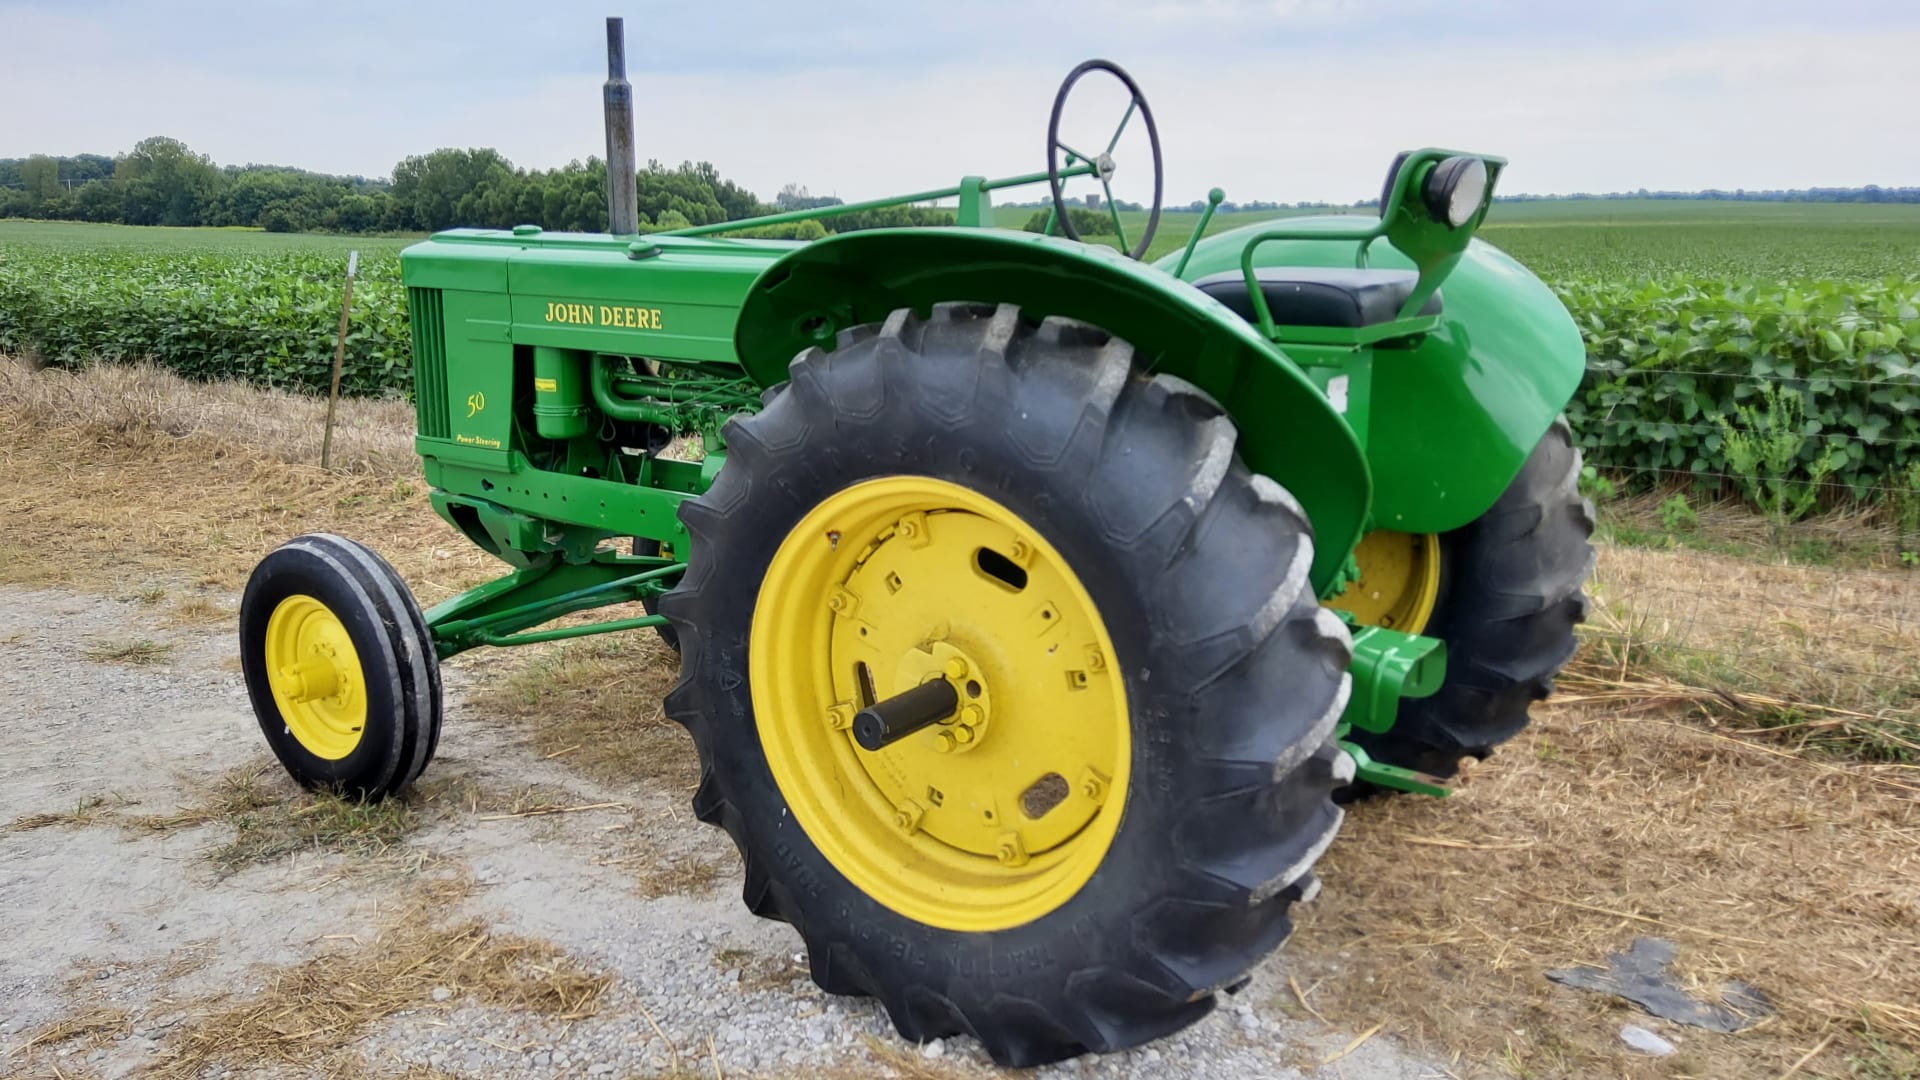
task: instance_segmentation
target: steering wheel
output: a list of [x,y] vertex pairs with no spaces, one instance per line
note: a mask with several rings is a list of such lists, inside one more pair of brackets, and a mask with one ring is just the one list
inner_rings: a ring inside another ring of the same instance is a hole
[[[1054,101],[1048,131],[1048,173],[1056,220],[1064,235],[1075,240],[1082,239],[1073,225],[1063,194],[1060,154],[1067,154],[1069,168],[1077,161],[1092,165],[1103,189],[1119,240],[1121,250],[1137,260],[1143,258],[1158,227],[1162,207],[1163,173],[1161,148],[1156,126],[1148,103],[1133,78],[1118,65],[1103,59],[1092,59],[1081,63],[1072,70],[1061,85]],[[1090,155],[1061,142],[1059,130],[1065,104],[1072,89],[1083,76],[1094,71],[1105,71],[1120,81],[1131,94],[1131,102],[1105,149],[1096,155]],[[1111,154],[1136,111],[1144,119],[1152,152],[1154,190],[1149,219],[1138,244],[1129,250],[1125,231],[1110,188],[1110,181],[1117,169]]]

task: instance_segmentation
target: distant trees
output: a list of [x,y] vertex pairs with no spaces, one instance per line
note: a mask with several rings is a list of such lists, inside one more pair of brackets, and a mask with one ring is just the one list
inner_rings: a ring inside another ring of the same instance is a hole
[[[445,148],[406,158],[395,166],[391,182],[319,174],[284,167],[255,165],[219,167],[173,138],[153,137],[114,159],[91,155],[0,160],[0,215],[157,225],[257,226],[271,231],[383,232],[435,230],[458,226],[497,227],[534,223],[553,230],[598,231],[606,229],[605,163],[594,157],[549,170],[521,170],[492,148]],[[673,168],[651,160],[637,178],[642,229],[664,229],[732,220],[771,211],[752,192],[721,176],[711,163],[684,163]]]
[[[520,169],[493,148],[444,148],[406,158],[394,166],[391,181],[321,174],[272,165],[217,165],[176,139],[157,135],[116,157],[91,154],[0,159],[0,216],[161,225],[252,226],[274,231],[383,232],[429,231],[459,226],[503,228],[530,222],[551,230],[598,231],[606,229],[605,163],[594,156],[549,170]],[[650,160],[636,178],[641,229],[657,231],[736,220],[764,213],[839,206],[840,197],[814,195],[803,184],[787,183],[768,206],[706,162],[688,162],[672,167]],[[1920,203],[1920,187],[1867,187],[1753,191],[1651,192],[1564,196],[1571,199],[1624,198],[1893,203]],[[870,228],[951,223],[953,212],[919,207],[899,207],[829,218],[809,229],[802,223],[759,229],[753,235],[790,237]],[[1089,212],[1084,199],[1068,198],[1076,227],[1082,234],[1101,235],[1112,227],[1105,211]],[[1330,208],[1333,203],[1221,203],[1220,211]],[[1026,228],[1042,228],[1049,200],[1000,204],[1039,209]],[[1141,210],[1140,204],[1115,200],[1120,210]],[[1542,198],[1501,195],[1503,202]],[[1206,204],[1196,200],[1183,209],[1200,211]],[[1354,205],[1373,205],[1372,195]]]
[[843,204],[843,200],[835,196],[812,196],[806,186],[788,182],[775,196],[775,207],[781,211],[803,210]]
[[180,141],[165,137],[151,137],[136,144],[132,151],[116,160],[112,182],[121,189],[122,219],[128,224],[182,226],[202,224],[207,209],[214,203],[222,186],[222,173],[207,156],[193,153]]
[[63,190],[59,176],[59,163],[47,155],[34,155],[21,164],[19,169],[22,186],[28,197],[43,204],[61,194]]

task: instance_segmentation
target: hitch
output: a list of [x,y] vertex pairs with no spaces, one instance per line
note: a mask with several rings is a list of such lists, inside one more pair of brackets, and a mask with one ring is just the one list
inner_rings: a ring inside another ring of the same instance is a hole
[[1355,728],[1381,734],[1393,728],[1400,700],[1428,697],[1438,690],[1445,677],[1446,653],[1443,641],[1372,626],[1353,626],[1350,622],[1354,653],[1350,668],[1352,687],[1348,705],[1336,730],[1336,743],[1354,759],[1356,779],[1387,788],[1440,797],[1450,794],[1447,786],[1420,772],[1374,761],[1365,750],[1345,737]]

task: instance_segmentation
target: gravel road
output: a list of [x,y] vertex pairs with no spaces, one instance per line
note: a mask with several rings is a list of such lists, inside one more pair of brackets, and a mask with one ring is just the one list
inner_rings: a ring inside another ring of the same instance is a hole
[[[449,718],[429,777],[457,777],[478,789],[558,791],[569,805],[613,804],[566,815],[515,817],[456,809],[432,815],[373,871],[340,854],[296,853],[222,877],[203,856],[230,833],[222,822],[160,832],[134,827],[134,818],[193,804],[226,773],[263,757],[225,625],[162,629],[138,601],[0,586],[0,1003],[0,1056],[47,1024],[100,1005],[127,1011],[122,1030],[0,1057],[0,1075],[134,1076],[166,1061],[210,994],[256,994],[279,971],[335,943],[368,939],[423,875],[466,875],[475,885],[456,914],[559,946],[585,967],[614,976],[597,1015],[574,1021],[497,1008],[449,991],[432,1004],[388,1016],[352,1046],[375,1074],[556,1077],[691,1076],[977,1076],[995,1072],[970,1039],[917,1047],[899,1041],[872,1002],[824,996],[805,976],[796,934],[749,915],[738,900],[738,866],[724,837],[692,820],[685,792],[664,781],[609,788],[534,753],[511,726],[477,714],[462,698],[500,660],[460,660],[448,667]],[[1416,1078],[1452,1075],[1376,1036],[1324,1068],[1360,1034],[1289,1017],[1284,949],[1241,993],[1187,1032],[1131,1053],[1069,1061],[1027,1076]],[[719,860],[720,872],[665,894],[645,870],[650,860],[688,851]],[[101,660],[100,643],[126,640],[132,626],[169,650],[142,666]],[[106,798],[94,820],[10,830],[25,815],[60,812]],[[293,796],[276,766],[267,778]]]

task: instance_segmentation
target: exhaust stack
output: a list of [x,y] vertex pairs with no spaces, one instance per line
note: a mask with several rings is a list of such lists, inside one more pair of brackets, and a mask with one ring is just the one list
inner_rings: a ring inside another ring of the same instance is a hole
[[615,236],[637,234],[637,193],[631,86],[626,77],[623,18],[607,17],[608,76],[603,93],[607,155],[607,165],[609,232]]

